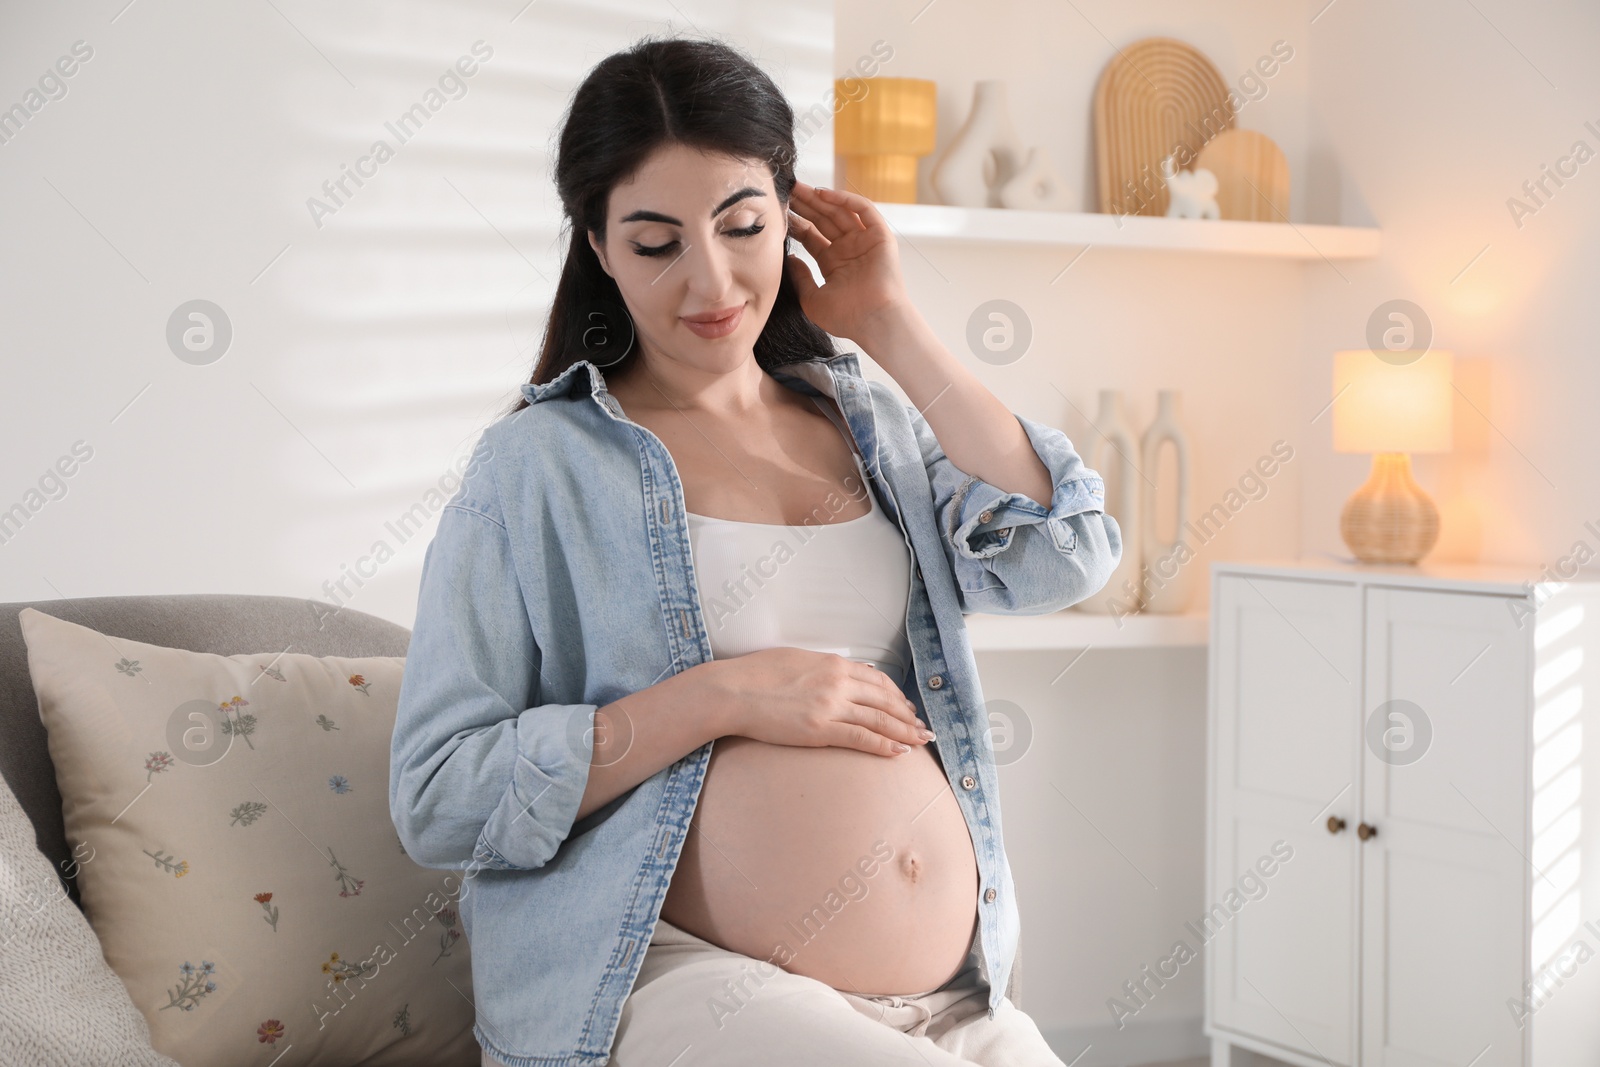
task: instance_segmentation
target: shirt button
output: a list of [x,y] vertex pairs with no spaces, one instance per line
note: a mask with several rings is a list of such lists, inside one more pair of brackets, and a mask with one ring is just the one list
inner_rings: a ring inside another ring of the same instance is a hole
[[997,891],[992,887],[985,891],[984,898],[985,901],[991,903],[997,898]]
[[972,790],[976,784],[976,779],[970,775],[965,775],[961,780],[962,787],[967,790]]
[[991,520],[993,516],[992,510],[985,510],[979,513],[979,519],[981,523],[985,523]]
[[936,690],[941,688],[943,684],[942,676],[938,675],[933,675],[928,681],[929,688]]

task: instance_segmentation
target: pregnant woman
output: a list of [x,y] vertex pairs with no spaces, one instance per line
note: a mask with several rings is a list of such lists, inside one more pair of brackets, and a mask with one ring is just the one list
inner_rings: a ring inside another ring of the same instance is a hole
[[[1103,484],[1060,431],[1010,413],[938,340],[906,296],[894,234],[869,199],[796,181],[793,113],[769,78],[740,53],[716,42],[651,39],[599,63],[577,91],[563,125],[554,177],[573,230],[539,360],[521,403],[487,429],[428,549],[394,738],[390,806],[405,849],[421,864],[465,870],[460,887],[484,1065],[962,1064],[1061,1065],[1031,1020],[1004,995],[1020,931],[1004,848],[994,755],[963,612],[1039,613],[1096,593],[1121,557],[1121,531],[1103,511]],[[855,341],[906,394],[861,377],[856,352],[835,353],[830,335]],[[818,262],[822,282],[791,252],[793,238]]]

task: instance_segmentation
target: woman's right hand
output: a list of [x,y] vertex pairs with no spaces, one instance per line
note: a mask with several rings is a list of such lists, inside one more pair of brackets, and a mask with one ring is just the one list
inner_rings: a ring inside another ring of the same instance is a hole
[[777,647],[704,663],[709,706],[726,709],[727,733],[784,746],[849,748],[891,757],[930,740],[913,706],[886,673],[873,666],[834,654],[791,647]]

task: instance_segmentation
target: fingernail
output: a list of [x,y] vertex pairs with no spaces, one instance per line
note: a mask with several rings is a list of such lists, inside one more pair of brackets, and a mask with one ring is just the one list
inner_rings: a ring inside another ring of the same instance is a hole
[[919,735],[926,741],[931,741],[936,740],[936,735],[930,730],[923,729],[919,731]]
[[903,753],[909,750],[909,746],[905,744],[897,742],[893,742],[892,745],[893,750],[898,753]]

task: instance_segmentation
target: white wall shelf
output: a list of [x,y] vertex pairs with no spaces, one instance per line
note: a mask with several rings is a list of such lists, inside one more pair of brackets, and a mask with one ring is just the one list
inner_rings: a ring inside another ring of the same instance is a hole
[[1015,210],[999,208],[965,208],[931,204],[883,203],[875,205],[901,237],[912,240],[1078,247],[1090,245],[1218,253],[1305,260],[1344,260],[1370,258],[1379,253],[1381,232],[1378,228],[1225,220],[1182,219],[1151,216],[1120,216],[1102,213]]
[[1022,651],[1202,646],[1208,644],[1208,615],[1204,611],[1176,614],[1141,614],[1117,619],[1110,616],[1067,610],[1043,615],[1023,616],[1006,616],[975,613],[964,616],[974,651]]

